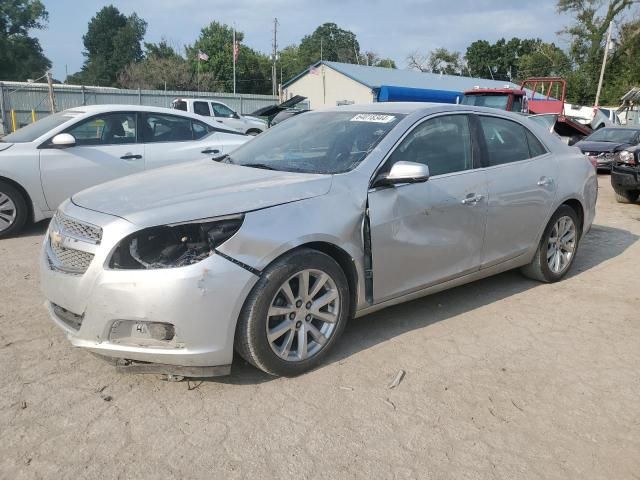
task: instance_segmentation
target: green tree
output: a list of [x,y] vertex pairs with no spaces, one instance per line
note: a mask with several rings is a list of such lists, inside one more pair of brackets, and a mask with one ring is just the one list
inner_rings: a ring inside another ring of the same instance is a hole
[[152,57],[162,59],[178,58],[182,58],[180,54],[176,50],[173,46],[169,45],[168,41],[163,38],[160,42],[156,43],[144,43],[145,55],[146,59]]
[[83,37],[85,61],[81,71],[67,79],[67,83],[74,82],[104,86],[116,86],[119,73],[130,63],[140,61],[143,57],[141,43],[146,31],[147,23],[134,13],[127,17],[111,4],[101,9],[89,23],[87,32]]
[[328,61],[333,61],[347,63],[360,63],[360,46],[354,33],[339,27],[334,23],[326,23],[316,28],[313,33],[304,37],[301,41],[299,48],[299,57],[304,69],[322,59]]
[[503,38],[492,44],[484,40],[479,40],[470,44],[466,51],[465,56],[468,72],[471,76],[481,78],[511,81],[523,77],[519,72],[521,58],[534,53],[540,49],[544,42],[539,39],[520,39],[515,37],[507,41]]
[[[199,37],[193,45],[187,47],[187,57],[191,63],[194,70],[200,78],[200,89],[224,92],[233,92],[233,29],[229,26],[215,21],[202,29]],[[236,31],[236,39],[240,44],[236,68],[236,92],[241,93],[252,93],[271,94],[271,68],[267,57],[242,44],[245,35],[240,31]],[[198,60],[198,52],[204,52],[208,57],[207,61]]]
[[51,63],[44,55],[38,39],[29,36],[29,30],[45,28],[48,18],[48,13],[40,0],[0,0],[0,80],[10,80],[23,81],[29,78],[39,78],[51,67]]
[[435,73],[440,73],[452,75],[462,75],[464,67],[460,52],[450,51],[444,48],[438,48],[425,55],[419,53],[419,51],[408,56],[408,67],[424,72]]
[[[592,104],[595,99],[601,64],[604,53],[604,44],[609,24],[619,18],[621,14],[633,4],[635,0],[611,0],[605,8],[605,0],[558,0],[557,8],[560,13],[568,13],[574,15],[574,23],[562,31],[569,37],[570,43],[569,55],[575,67],[571,75],[568,92],[570,101],[585,104]],[[598,12],[604,12],[600,16]]]
[[397,69],[395,62],[389,58],[381,58],[376,52],[370,51],[365,51],[360,56],[360,63],[370,66],[374,66],[386,68]]
[[523,80],[528,77],[539,76],[567,76],[571,71],[571,61],[565,52],[553,43],[538,42],[534,51],[524,54],[517,59],[517,71],[518,80]]
[[[121,87],[133,89],[137,88],[157,90],[197,90],[197,80],[190,62],[178,55],[174,56],[166,56],[150,55],[140,62],[133,62],[121,71],[118,78],[118,82]],[[203,74],[204,82],[210,82],[210,74]]]

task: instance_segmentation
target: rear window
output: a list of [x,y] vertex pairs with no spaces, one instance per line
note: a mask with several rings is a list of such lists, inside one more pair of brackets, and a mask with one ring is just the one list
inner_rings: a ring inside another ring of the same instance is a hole
[[186,101],[180,100],[174,100],[176,101],[172,102],[172,108],[179,110],[186,111],[188,111],[187,105]]

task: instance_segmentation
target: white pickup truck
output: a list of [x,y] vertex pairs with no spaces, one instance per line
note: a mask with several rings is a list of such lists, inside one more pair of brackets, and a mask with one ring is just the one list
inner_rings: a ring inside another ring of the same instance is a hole
[[249,135],[256,135],[267,129],[267,122],[259,118],[240,115],[224,103],[204,98],[175,98],[171,104],[171,108],[209,117],[213,117],[218,122],[237,132]]

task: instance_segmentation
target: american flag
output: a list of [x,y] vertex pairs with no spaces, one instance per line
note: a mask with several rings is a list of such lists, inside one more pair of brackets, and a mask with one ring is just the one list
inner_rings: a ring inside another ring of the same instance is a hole
[[198,60],[207,61],[209,60],[209,56],[205,53],[200,50],[198,52]]
[[233,57],[235,62],[237,62],[239,51],[239,42],[237,41],[235,41],[233,47]]

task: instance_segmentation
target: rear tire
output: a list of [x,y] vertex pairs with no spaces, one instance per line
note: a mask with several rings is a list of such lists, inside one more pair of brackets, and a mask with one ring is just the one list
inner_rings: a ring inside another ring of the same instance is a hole
[[636,190],[615,190],[615,194],[617,202],[626,204],[635,203],[640,195],[640,192]]
[[29,216],[29,211],[27,202],[21,192],[12,185],[4,181],[0,181],[0,238],[8,237],[17,233],[23,228]]
[[296,376],[313,368],[323,360],[340,337],[350,315],[350,299],[348,283],[344,272],[335,260],[326,254],[310,249],[300,249],[285,255],[270,265],[263,273],[245,302],[238,320],[235,338],[235,349],[246,361],[269,374],[279,376]]
[[545,229],[535,255],[531,263],[521,268],[521,272],[527,277],[536,280],[547,283],[555,282],[563,278],[570,269],[574,261],[579,244],[580,236],[578,217],[574,209],[566,205],[561,205],[551,218]]

